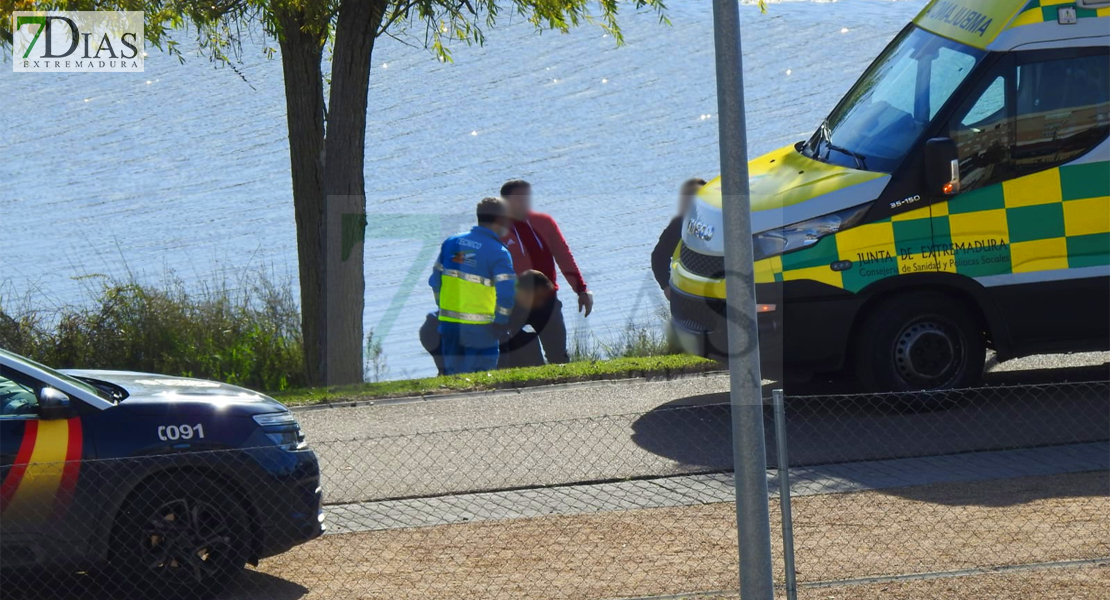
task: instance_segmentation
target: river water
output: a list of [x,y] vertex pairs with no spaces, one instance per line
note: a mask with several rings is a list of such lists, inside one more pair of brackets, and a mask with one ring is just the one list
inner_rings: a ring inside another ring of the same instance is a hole
[[[489,31],[486,47],[455,47],[453,64],[440,64],[412,38],[380,40],[373,59],[366,157],[369,227],[365,249],[367,286],[365,326],[382,340],[389,378],[429,375],[435,370],[416,340],[416,331],[433,304],[426,282],[438,241],[468,224],[476,200],[495,193],[505,179],[521,177],[532,181],[538,209],[556,216],[596,297],[595,313],[586,320],[573,313],[573,296],[564,292],[569,329],[595,344],[607,345],[629,324],[655,324],[664,299],[650,276],[648,254],[673,211],[677,186],[689,176],[714,177],[718,166],[711,4],[708,0],[671,1],[669,27],[650,14],[624,14],[625,47],[591,26],[567,34],[537,33],[519,18]],[[262,269],[296,287],[296,252],[280,62],[263,57],[266,41],[259,37],[246,45],[238,74],[187,51],[185,65],[150,48],[145,74],[12,74],[9,63],[0,65],[0,217],[6,239],[0,245],[0,291],[9,298],[31,297],[37,305],[82,303],[90,275],[133,276],[155,282],[170,273],[194,286],[215,281],[238,281],[242,273]],[[882,47],[921,9],[925,0],[855,0],[812,2],[772,2],[766,16],[747,2],[742,8],[750,152],[754,155],[806,138]]]

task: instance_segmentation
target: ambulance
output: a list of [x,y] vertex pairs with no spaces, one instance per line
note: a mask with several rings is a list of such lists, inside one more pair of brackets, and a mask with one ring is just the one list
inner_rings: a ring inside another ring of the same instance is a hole
[[[999,361],[1030,354],[1108,349],[1110,336],[1110,0],[933,0],[889,44],[809,138],[749,162],[760,355],[765,368],[776,374],[849,372],[861,387],[875,391],[940,389],[973,386],[983,374],[986,349],[993,349]],[[676,337],[686,352],[721,359],[727,352],[720,179],[706,185],[687,214],[671,267],[671,314]]]

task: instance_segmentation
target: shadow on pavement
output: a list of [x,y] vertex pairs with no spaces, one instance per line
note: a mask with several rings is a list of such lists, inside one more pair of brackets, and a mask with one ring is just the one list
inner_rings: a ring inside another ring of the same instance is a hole
[[308,594],[309,590],[303,586],[268,574],[252,570],[248,570],[239,577],[224,594],[220,595],[219,600],[296,600]]
[[[1104,376],[1105,368],[1051,373],[1058,382],[1016,386],[1012,382],[1030,382],[1028,373],[1011,373],[988,379],[992,386],[930,395],[927,402],[896,395],[814,396],[787,397],[786,405],[788,452],[790,468],[927,457],[953,457],[930,463],[931,469],[971,479],[981,472],[997,473],[1000,478],[1010,476],[1005,463],[984,469],[983,464],[994,456],[976,455],[978,471],[961,474],[963,454],[1009,450],[1047,448],[1020,456],[1020,460],[1034,463],[1044,459],[1046,473],[1061,465],[1067,467],[1068,456],[1059,452],[1058,447],[1110,441],[1110,381],[1072,382],[1084,375]],[[725,392],[680,399],[657,407],[634,421],[632,441],[646,451],[671,459],[691,471],[731,471],[731,412]],[[769,469],[777,464],[773,409],[765,399],[764,422]],[[838,468],[838,478],[853,471],[849,468]],[[896,471],[900,465],[893,463],[884,467]],[[868,479],[872,473],[860,473],[860,479]],[[1051,489],[1044,493],[1057,496]]]
[[[139,598],[119,591],[114,584],[106,585],[102,578],[84,573],[73,573],[32,568],[25,571],[13,571],[0,577],[0,596],[6,600],[154,600],[146,597]],[[297,600],[309,593],[308,589],[300,585],[271,575],[248,569],[233,581],[225,592],[218,596],[216,600]]]
[[996,486],[996,482],[988,482],[986,486],[972,484],[954,485],[947,484],[914,486],[877,491],[878,493],[914,501],[945,506],[976,506],[988,508],[998,508],[1016,506],[1044,500],[1061,499],[1091,499],[1101,504],[1097,507],[1088,507],[1083,504],[1049,513],[1055,515],[1063,521],[1079,522],[1090,521],[1094,527],[1106,529],[1108,524],[1101,516],[1110,488],[1106,471],[1102,472],[1008,479],[1005,494],[984,490]]

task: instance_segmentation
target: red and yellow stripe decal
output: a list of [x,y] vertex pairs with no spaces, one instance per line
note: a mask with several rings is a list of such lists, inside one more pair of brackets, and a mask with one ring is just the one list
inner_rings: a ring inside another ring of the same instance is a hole
[[28,519],[36,521],[43,521],[49,518],[62,516],[68,508],[78,481],[82,455],[83,439],[81,419],[75,418],[67,420],[46,421],[32,420],[27,421],[15,462],[0,484],[0,513],[6,519]]

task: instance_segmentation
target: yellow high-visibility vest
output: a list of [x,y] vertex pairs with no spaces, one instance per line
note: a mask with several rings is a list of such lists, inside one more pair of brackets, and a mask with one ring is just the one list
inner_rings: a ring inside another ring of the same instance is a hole
[[493,323],[497,314],[507,315],[509,310],[497,306],[495,285],[498,281],[511,279],[513,275],[500,275],[493,279],[452,269],[444,269],[441,273],[441,286],[439,294],[439,320],[467,324],[486,324]]

